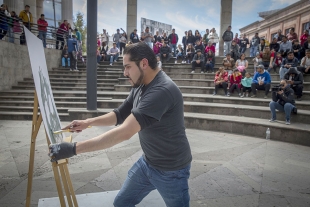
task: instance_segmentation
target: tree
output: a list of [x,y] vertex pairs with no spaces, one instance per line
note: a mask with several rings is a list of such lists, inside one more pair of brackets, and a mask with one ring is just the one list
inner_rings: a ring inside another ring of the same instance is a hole
[[86,40],[87,30],[87,26],[85,25],[84,18],[84,14],[80,13],[82,12],[77,12],[76,17],[74,17],[73,26],[74,24],[74,29],[76,28],[81,33],[82,37],[82,51],[85,52],[86,52]]

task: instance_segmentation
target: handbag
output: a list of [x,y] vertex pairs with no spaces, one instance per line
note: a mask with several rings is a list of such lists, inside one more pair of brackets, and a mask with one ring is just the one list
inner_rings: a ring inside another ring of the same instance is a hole
[[22,32],[22,30],[19,22],[18,21],[14,21],[13,27],[13,31],[14,33],[18,33]]

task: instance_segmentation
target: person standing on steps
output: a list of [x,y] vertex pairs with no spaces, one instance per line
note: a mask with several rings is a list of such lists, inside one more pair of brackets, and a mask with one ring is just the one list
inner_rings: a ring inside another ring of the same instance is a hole
[[184,106],[182,94],[180,90],[174,82],[161,70],[157,67],[157,63],[155,55],[150,47],[144,43],[131,44],[125,48],[123,60],[124,70],[124,76],[128,78],[130,83],[133,87],[127,99],[116,109],[105,115],[84,120],[76,120],[72,122],[64,128],[75,132],[84,130],[89,126],[102,126],[121,125],[91,139],[84,141],[72,143],[58,143],[49,146],[50,150],[49,154],[51,161],[55,161],[83,153],[106,149],[131,138],[134,134],[138,133],[143,154],[128,172],[127,178],[114,201],[114,207],[133,207],[142,201],[142,199],[152,191],[157,189],[167,206],[174,207],[189,207],[190,200],[188,180],[189,178],[192,158],[190,146],[186,135],[184,123]]
[[68,52],[70,60],[70,71],[80,71],[77,68],[77,54],[78,50],[77,47],[78,43],[77,42],[75,34],[74,36],[73,34],[71,38],[70,36],[67,41],[68,45]]
[[227,30],[223,33],[222,38],[224,42],[224,56],[226,56],[226,54],[230,53],[231,49],[231,45],[233,38],[233,32],[231,30],[231,26],[228,26]]

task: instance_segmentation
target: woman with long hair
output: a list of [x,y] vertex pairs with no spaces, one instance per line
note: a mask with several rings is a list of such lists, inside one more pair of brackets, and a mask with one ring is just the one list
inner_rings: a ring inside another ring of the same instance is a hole
[[235,66],[242,75],[244,78],[245,72],[246,74],[246,70],[248,67],[248,60],[247,62],[246,57],[244,53],[240,55],[240,59],[237,60]]
[[195,51],[192,44],[188,44],[186,52],[186,55],[187,63],[190,63],[192,61]]
[[198,30],[195,30],[195,42],[199,41],[200,43],[202,39],[201,35]]
[[192,30],[189,30],[187,34],[188,34],[187,39],[187,40],[186,44],[189,45],[189,44],[194,45],[195,43],[195,38],[192,33]]

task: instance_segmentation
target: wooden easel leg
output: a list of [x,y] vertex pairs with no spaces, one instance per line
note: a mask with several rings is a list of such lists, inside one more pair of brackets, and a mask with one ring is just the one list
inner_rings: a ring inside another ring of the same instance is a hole
[[58,164],[61,175],[62,181],[65,191],[67,198],[67,200],[69,207],[73,207],[73,205],[70,192],[68,186],[67,180],[67,176],[64,170],[64,165],[68,165],[66,164],[60,164],[59,166]]
[[71,193],[73,202],[75,207],[78,207],[78,205],[75,193],[73,187],[71,179],[68,168],[67,164],[63,166],[66,176],[68,185],[69,187],[69,189]]
[[64,198],[64,196],[61,183],[59,174],[58,165],[57,163],[53,162],[52,164],[54,175],[55,180],[58,194],[61,206],[61,207],[65,207],[66,205]]
[[32,128],[31,141],[30,150],[29,165],[28,176],[27,191],[26,200],[26,207],[29,207],[31,202],[32,186],[33,178],[34,164],[35,150],[36,138],[42,122],[42,115],[39,115],[38,117],[38,101],[36,93],[35,92],[34,99],[34,106],[33,111]]

